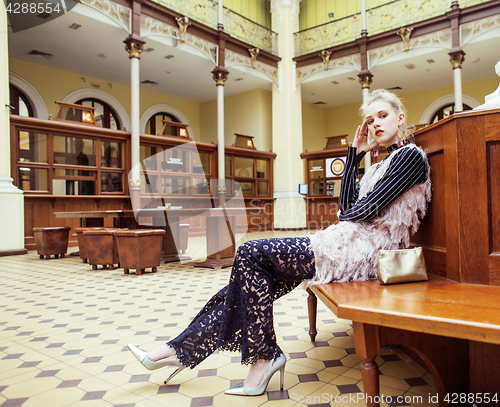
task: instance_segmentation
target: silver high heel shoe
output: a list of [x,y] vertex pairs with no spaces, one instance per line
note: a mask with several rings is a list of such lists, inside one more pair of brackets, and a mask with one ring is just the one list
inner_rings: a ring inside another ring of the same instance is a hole
[[149,370],[155,370],[169,365],[176,366],[177,370],[172,373],[164,382],[165,384],[180,372],[186,368],[180,361],[176,355],[158,360],[159,361],[152,361],[146,357],[147,352],[144,351],[134,346],[135,345],[128,344],[127,346],[134,355],[143,366]]
[[264,375],[259,385],[255,387],[245,387],[243,383],[236,387],[226,390],[225,394],[233,395],[250,396],[256,396],[261,395],[265,392],[269,382],[273,375],[280,369],[280,389],[283,390],[284,384],[284,371],[286,360],[285,354],[280,354],[280,356],[275,359],[270,361],[264,373]]

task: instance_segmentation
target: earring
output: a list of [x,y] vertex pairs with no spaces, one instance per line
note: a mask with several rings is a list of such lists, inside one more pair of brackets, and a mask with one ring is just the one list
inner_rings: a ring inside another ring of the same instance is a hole
[[371,156],[375,158],[379,156],[380,152],[379,151],[379,146],[375,147],[372,151],[371,149]]

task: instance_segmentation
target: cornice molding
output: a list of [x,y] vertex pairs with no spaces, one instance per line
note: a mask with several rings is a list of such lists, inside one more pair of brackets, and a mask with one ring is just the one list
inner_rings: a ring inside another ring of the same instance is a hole
[[251,58],[232,51],[226,48],[225,53],[225,67],[229,68],[232,66],[245,66],[258,71],[262,73],[278,86],[278,70],[277,68],[263,63],[258,60],[252,63]]
[[473,41],[484,34],[492,30],[500,28],[500,15],[496,15],[489,17],[485,18],[465,24],[460,26],[461,47]]
[[156,37],[166,37],[171,39],[174,41],[178,41],[188,45],[194,48],[198,51],[217,67],[216,54],[217,56],[217,45],[211,42],[186,32],[182,36],[182,40],[178,28],[158,20],[152,17],[149,17],[145,15],[141,15],[141,38]]
[[369,69],[371,69],[384,61],[398,54],[403,54],[417,49],[430,48],[450,50],[452,45],[451,38],[451,30],[450,28],[427,34],[413,38],[408,43],[409,51],[406,50],[406,46],[403,41],[401,41],[388,45],[374,49],[368,50],[368,63]]
[[132,10],[120,4],[107,0],[79,0],[79,2],[97,11],[106,16],[118,25],[123,29],[129,34],[132,34]]
[[[348,70],[357,72],[361,71],[361,55],[358,53],[347,56],[330,60],[328,66],[328,72],[332,71],[331,72],[331,76],[334,76],[334,70],[339,69]],[[317,74],[325,72],[325,64],[322,62],[312,65],[305,66],[297,69],[297,85],[302,83],[311,77]]]

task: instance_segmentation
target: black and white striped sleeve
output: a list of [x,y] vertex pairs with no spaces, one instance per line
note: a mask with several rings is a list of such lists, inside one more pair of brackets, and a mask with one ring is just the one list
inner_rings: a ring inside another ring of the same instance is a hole
[[368,221],[378,216],[380,212],[394,200],[414,185],[425,182],[427,170],[424,158],[420,152],[414,148],[403,148],[392,153],[397,155],[393,158],[386,172],[382,177],[375,185],[372,191],[363,198],[346,210],[342,210],[339,219],[342,221]]
[[353,147],[349,147],[346,159],[346,167],[341,183],[341,189],[339,197],[339,207],[342,212],[348,209],[353,205],[354,205],[357,199],[359,190],[359,185],[356,184],[356,180],[358,176],[358,169],[361,161],[366,154],[364,151],[357,155],[357,148]]

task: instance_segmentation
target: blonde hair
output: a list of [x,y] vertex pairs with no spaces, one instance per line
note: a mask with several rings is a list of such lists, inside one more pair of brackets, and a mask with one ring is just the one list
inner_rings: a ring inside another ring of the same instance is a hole
[[415,130],[414,126],[408,126],[406,123],[406,116],[407,118],[406,110],[401,99],[393,93],[384,89],[377,89],[370,93],[365,103],[360,107],[359,112],[360,116],[366,117],[367,108],[371,104],[377,101],[385,102],[390,104],[396,114],[398,115],[402,113],[404,114],[404,119],[403,123],[399,127],[397,137],[398,140],[402,140],[406,139],[413,142],[414,140],[413,135],[412,135]]

